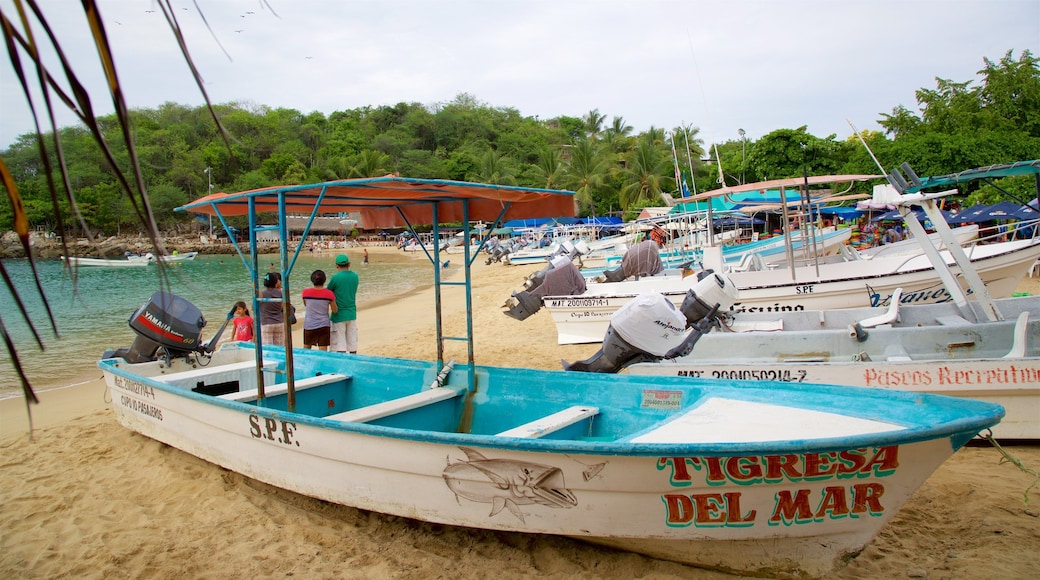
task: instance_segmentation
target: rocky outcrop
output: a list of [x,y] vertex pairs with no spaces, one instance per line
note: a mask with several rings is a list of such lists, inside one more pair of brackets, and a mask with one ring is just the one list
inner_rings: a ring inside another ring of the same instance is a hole
[[[156,251],[149,240],[142,236],[114,236],[93,241],[83,238],[69,241],[68,253],[76,256],[118,259],[123,257],[126,252],[142,254]],[[171,236],[162,238],[162,243],[166,253],[184,253],[194,251],[203,254],[234,254],[235,250],[233,245],[225,241],[221,243],[204,243],[198,235],[191,238]],[[58,258],[65,253],[60,238],[33,234],[30,238],[30,247],[35,258],[41,259]],[[14,232],[6,232],[0,238],[0,259],[24,258],[25,254],[22,246]],[[267,242],[258,245],[260,253],[274,253],[278,251],[278,244]],[[247,243],[242,251],[248,251]]]

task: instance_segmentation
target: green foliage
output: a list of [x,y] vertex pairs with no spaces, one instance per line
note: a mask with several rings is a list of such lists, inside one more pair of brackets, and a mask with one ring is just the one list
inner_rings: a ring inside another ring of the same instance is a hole
[[[727,185],[811,174],[880,172],[856,136],[844,141],[808,134],[806,127],[778,129],[755,141],[736,139],[716,144],[704,144],[697,127],[651,128],[637,135],[621,116],[608,117],[595,108],[580,116],[524,117],[515,109],[488,105],[463,92],[449,102],[431,106],[409,103],[337,111],[329,115],[239,102],[214,106],[232,139],[229,151],[205,108],[170,103],[131,112],[136,147],[156,220],[165,228],[194,227],[192,216],[172,209],[207,193],[212,180],[213,191],[240,191],[281,184],[397,174],[412,177],[466,180],[575,190],[581,215],[603,215],[624,210],[629,214],[662,203],[660,193],[674,191],[673,140],[680,169],[699,193],[719,187],[719,162]],[[984,59],[978,82],[937,78],[934,87],[916,91],[917,111],[898,104],[877,120],[885,132],[865,132],[863,138],[886,170],[907,161],[920,175],[938,175],[975,167],[1040,157],[1040,62],[1027,50],[1016,59],[1010,51],[998,60]],[[113,174],[85,127],[60,129],[69,177],[89,227],[108,234],[139,226],[128,203],[116,188]],[[32,226],[54,227],[54,210],[34,135],[27,133],[1,154],[15,177]],[[1011,180],[1005,185],[964,192],[970,199],[991,203],[1021,194],[1021,200],[1035,195],[1028,180]],[[117,118],[108,116],[97,119],[104,131],[116,131]],[[12,227],[10,208],[0,211],[0,230]],[[115,149],[116,161],[125,168],[129,161],[125,150]],[[65,201],[58,202],[59,215],[71,215]]]

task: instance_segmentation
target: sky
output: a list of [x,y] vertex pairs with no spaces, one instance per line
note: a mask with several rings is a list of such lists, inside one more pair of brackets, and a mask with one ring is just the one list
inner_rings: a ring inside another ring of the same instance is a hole
[[[597,109],[608,125],[618,115],[638,133],[651,128],[698,127],[704,143],[738,140],[741,129],[752,141],[776,129],[804,127],[814,136],[845,138],[853,133],[849,120],[860,130],[881,130],[877,121],[899,104],[917,112],[916,90],[936,88],[936,77],[978,84],[985,57],[998,62],[1010,49],[1016,61],[1024,49],[1040,56],[1040,0],[728,0],[174,0],[170,1],[211,100],[324,113],[407,102],[436,107],[465,92],[488,106],[517,109],[524,116],[546,119],[561,116],[581,117]],[[155,0],[98,0],[126,100],[131,108],[155,108],[167,101],[195,107],[205,103]],[[113,108],[81,6],[78,0],[39,0],[43,10],[99,114],[111,114]],[[8,57],[0,63],[0,151],[34,129],[31,113]],[[0,9],[8,19],[18,21],[12,0],[0,0]],[[62,112],[57,119],[59,128],[79,123],[73,113]],[[55,58],[46,58],[53,76],[64,78]]]

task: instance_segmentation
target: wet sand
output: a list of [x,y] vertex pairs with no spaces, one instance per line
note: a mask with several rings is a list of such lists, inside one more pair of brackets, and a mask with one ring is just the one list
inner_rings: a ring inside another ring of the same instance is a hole
[[[33,408],[34,428],[31,438],[22,399],[0,400],[0,575],[6,578],[76,577],[81,578],[177,577],[224,578],[291,576],[310,578],[576,578],[731,579],[735,576],[679,565],[558,537],[484,531],[437,525],[330,504],[260,484],[122,428],[111,413],[99,369],[83,368],[83,384],[41,393],[41,404]],[[1034,480],[987,444],[958,450],[924,485],[856,559],[827,577],[841,579],[908,578],[1033,578],[1040,562],[1040,488],[1024,494]],[[597,345],[556,345],[554,325],[544,311],[521,323],[501,314],[501,305],[535,267],[488,266],[476,261],[472,289],[477,364],[559,369],[561,358],[572,360],[591,356]],[[366,354],[435,359],[432,288],[387,303],[359,308],[360,351]],[[445,290],[446,335],[463,334],[463,290],[450,286]],[[1015,446],[1006,450],[1033,470],[1040,469],[1040,446]],[[467,359],[464,344],[448,341],[447,358]],[[1040,278],[1026,278],[1018,290],[1040,295]],[[391,248],[369,248],[373,261]],[[357,266],[364,284],[364,266]]]

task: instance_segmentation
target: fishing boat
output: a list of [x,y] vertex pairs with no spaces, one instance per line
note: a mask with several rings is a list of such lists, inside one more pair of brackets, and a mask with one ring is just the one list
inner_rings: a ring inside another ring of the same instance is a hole
[[[438,523],[486,529],[567,536],[682,563],[732,572],[799,578],[824,575],[859,552],[941,463],[978,433],[998,423],[1004,412],[998,404],[914,393],[790,383],[627,376],[476,366],[472,338],[443,336],[440,268],[434,268],[437,361],[420,361],[293,349],[288,331],[286,348],[254,343],[227,343],[216,349],[222,329],[203,341],[201,314],[185,299],[159,291],[130,317],[130,327],[138,334],[129,348],[112,350],[99,361],[121,425],[240,474],[284,489],[344,505]],[[252,233],[258,212],[359,212],[366,229],[423,223],[461,222],[468,237],[471,218],[498,224],[506,217],[564,215],[574,210],[570,192],[393,177],[383,177],[210,195],[180,209],[221,216],[248,214]],[[466,340],[469,356],[465,365],[443,360],[445,340]],[[476,256],[464,256],[467,331],[472,329],[469,267]],[[282,242],[280,263],[285,281],[296,258]],[[255,281],[256,257],[242,256]],[[440,264],[439,250],[434,247],[430,263]]]
[[[728,275],[739,291],[740,297],[732,306],[734,312],[779,312],[884,306],[889,304],[896,289],[901,289],[902,304],[924,304],[950,301],[970,287],[973,298],[1009,297],[1040,256],[1040,237],[962,247],[961,240],[973,231],[968,229],[954,234],[936,208],[930,218],[937,231],[943,236],[939,244],[924,229],[911,209],[911,204],[928,204],[930,200],[957,192],[950,190],[929,196],[903,195],[899,202],[905,210],[904,219],[908,228],[912,228],[918,249],[912,253],[903,245],[896,251],[864,254],[845,247],[840,261],[825,261],[772,269],[750,261],[747,267],[731,268]],[[541,303],[550,313],[557,328],[559,344],[597,343],[601,341],[609,325],[611,315],[637,295],[652,291],[663,293],[678,306],[696,279],[666,272],[662,275],[618,282],[589,283],[580,295],[542,296]],[[994,177],[1040,173],[1040,161],[1025,161],[966,174]],[[787,183],[791,186],[800,185],[801,179],[768,183]],[[714,271],[725,271],[721,260],[715,260]],[[936,177],[931,183],[953,183]],[[743,185],[726,191],[744,191]],[[745,187],[753,191],[759,187],[752,184]],[[537,308],[536,304],[525,308],[527,312]]]
[[[1032,296],[993,300],[1003,319],[990,322],[977,302],[969,301],[964,309],[953,303],[902,306],[897,296],[888,307],[769,313],[723,313],[702,331],[676,338],[673,348],[687,340],[689,347],[677,356],[655,356],[638,346],[638,339],[617,341],[619,336],[639,337],[640,330],[614,328],[606,333],[603,348],[587,360],[566,364],[568,370],[703,378],[845,385],[948,395],[1000,403],[1008,413],[992,433],[1001,440],[1040,440],[1040,297]],[[658,303],[635,300],[625,308],[671,309],[671,303],[658,293]],[[631,319],[640,323],[655,319],[653,315],[627,316],[621,310],[611,323],[615,327]]]
[[194,260],[198,255],[198,252],[192,251],[190,252],[169,254],[160,256],[158,259],[165,263],[176,263]]
[[[728,276],[739,290],[739,300],[730,307],[735,312],[780,312],[880,306],[888,305],[896,289],[901,287],[903,304],[923,304],[950,301],[951,296],[931,261],[923,254],[908,256],[886,256],[871,260],[856,260],[795,267],[793,276],[789,270],[755,270],[730,272]],[[619,282],[589,283],[583,293],[576,295],[546,295],[541,300],[543,307],[550,313],[557,330],[559,344],[597,343],[601,341],[613,313],[640,294],[653,291],[662,293],[678,306],[697,280],[694,276],[666,274]],[[976,246],[966,249],[972,264],[993,297],[1009,297],[1040,256],[1040,238]],[[941,257],[952,266],[955,259],[945,250]]]
[[61,256],[61,260],[69,265],[76,266],[99,267],[146,267],[151,261],[148,257],[153,255],[147,254],[142,256],[128,256],[123,259],[113,259],[95,258],[75,256]]
[[[905,304],[898,288],[887,307],[808,311],[707,313],[703,305],[689,308],[690,296],[682,302],[689,334],[676,337],[674,344],[649,350],[641,346],[642,336],[660,327],[652,321],[671,315],[672,303],[658,293],[637,296],[613,316],[600,351],[585,361],[564,364],[569,370],[597,372],[628,372],[632,374],[824,383],[935,393],[1002,403],[1008,414],[993,434],[1007,440],[1040,440],[1040,297],[1032,296],[987,300],[987,287],[969,283],[973,293],[984,299],[968,301],[962,295],[940,304]],[[693,297],[717,287],[727,291],[714,293],[712,302],[727,304],[740,300],[734,282],[717,274],[699,282]],[[1032,171],[1040,175],[1040,163],[989,167],[984,171],[957,173],[959,180],[990,179]],[[940,226],[929,243],[948,243],[953,232]],[[920,180],[919,189],[934,183],[949,185],[952,176]]]

